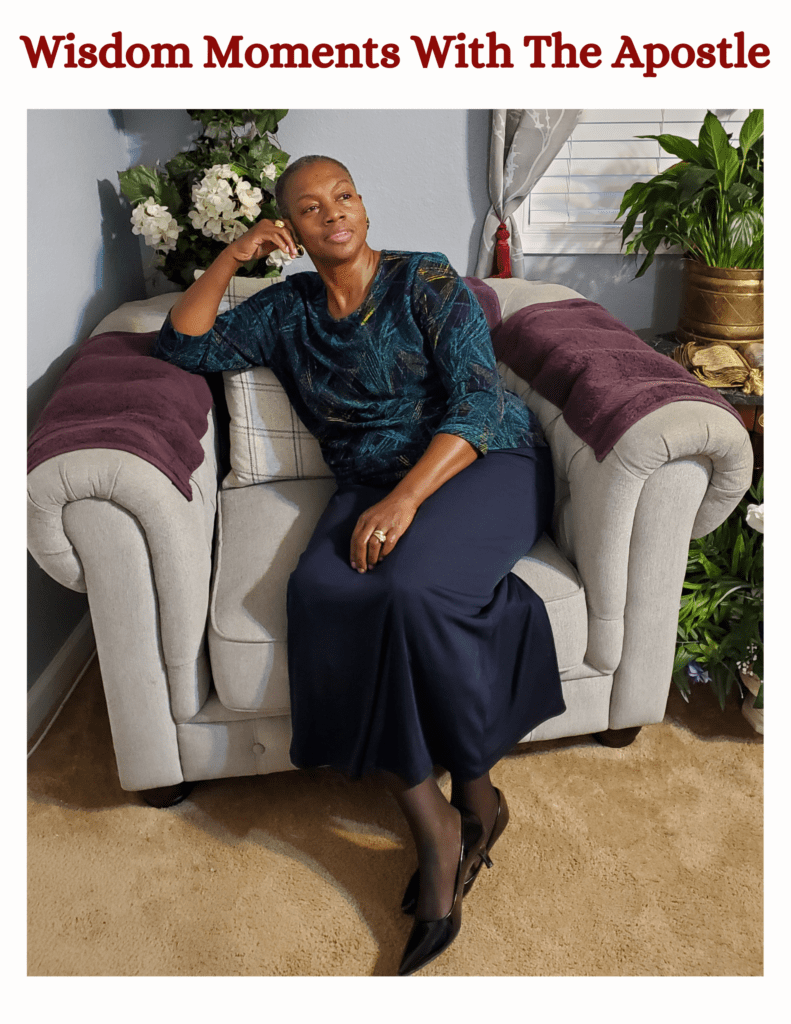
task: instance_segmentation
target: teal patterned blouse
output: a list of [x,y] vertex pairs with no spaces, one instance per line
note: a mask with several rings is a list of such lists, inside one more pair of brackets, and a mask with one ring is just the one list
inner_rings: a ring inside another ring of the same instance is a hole
[[339,320],[330,315],[324,283],[316,272],[296,273],[219,316],[210,332],[196,337],[177,332],[167,318],[152,354],[192,372],[205,373],[266,365],[277,375],[299,417],[318,440],[327,463],[339,484],[349,482],[392,487],[418,461],[436,432],[462,436],[482,455],[491,450],[546,446],[536,417],[517,396],[504,389],[497,371],[488,326],[481,307],[442,254],[384,251],[366,299],[356,311]]

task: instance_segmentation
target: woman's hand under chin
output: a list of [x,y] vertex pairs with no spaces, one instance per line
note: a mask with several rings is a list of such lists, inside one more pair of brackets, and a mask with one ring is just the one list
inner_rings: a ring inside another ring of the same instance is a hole
[[266,257],[279,248],[293,259],[298,257],[297,245],[287,225],[282,220],[274,221],[262,219],[244,234],[226,247],[226,251],[240,264]]
[[[363,513],[358,520],[351,538],[350,551],[350,560],[352,568],[362,573],[373,568],[391,552],[411,524],[417,511],[418,504],[414,499],[391,493]],[[380,531],[387,536],[384,542],[373,534]]]

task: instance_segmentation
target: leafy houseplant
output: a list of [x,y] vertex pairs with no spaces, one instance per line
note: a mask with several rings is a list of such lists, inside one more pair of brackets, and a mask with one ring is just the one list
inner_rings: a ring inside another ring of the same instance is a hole
[[[122,193],[133,204],[132,223],[134,233],[144,235],[146,243],[159,253],[159,267],[168,279],[182,285],[192,284],[195,269],[205,269],[228,243],[248,230],[260,216],[275,218],[274,184],[288,162],[288,154],[277,146],[275,135],[279,121],[286,115],[287,110],[212,110],[187,110],[188,114],[204,128],[190,150],[180,153],[161,167],[138,166],[118,174]],[[253,276],[255,260],[238,270],[240,276]],[[275,263],[263,276],[278,276],[281,267]]]
[[[708,112],[701,127],[697,144],[685,138],[669,134],[637,136],[656,140],[665,151],[679,157],[681,161],[647,181],[634,183],[625,193],[618,216],[626,216],[621,233],[627,254],[647,252],[636,276],[642,276],[653,261],[656,251],[662,245],[680,245],[689,259],[717,268],[763,269],[764,246],[763,109],[751,110],[742,126],[737,147],[732,145],[723,125],[713,113]],[[642,217],[641,226],[635,231],[637,220]]]
[[[685,699],[689,697],[691,682],[709,682],[724,711],[726,698],[735,681],[740,688],[739,669],[750,670],[757,678],[763,679],[763,476],[726,521],[707,536],[692,541],[682,593],[673,676],[675,682]],[[754,704],[756,709],[763,708],[763,688],[762,684]]]

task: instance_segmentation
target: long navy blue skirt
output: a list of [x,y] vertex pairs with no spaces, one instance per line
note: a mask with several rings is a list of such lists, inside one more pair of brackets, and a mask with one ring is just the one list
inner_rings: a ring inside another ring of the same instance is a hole
[[551,522],[553,479],[549,450],[542,448],[491,452],[460,472],[426,500],[390,555],[363,575],[350,567],[350,538],[359,515],[386,495],[387,489],[345,484],[333,495],[288,584],[288,651],[293,739],[289,756],[296,767],[332,766],[353,777],[388,769],[412,786],[426,779],[436,764],[463,780],[483,775],[531,729],[565,710],[551,629],[543,603],[529,586],[510,571]]

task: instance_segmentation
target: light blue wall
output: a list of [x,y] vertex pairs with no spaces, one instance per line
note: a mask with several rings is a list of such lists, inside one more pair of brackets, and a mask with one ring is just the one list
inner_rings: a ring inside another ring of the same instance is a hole
[[[152,253],[131,233],[127,205],[119,198],[117,172],[141,162],[165,161],[192,142],[197,127],[183,110],[32,110],[28,122],[29,230],[28,343],[29,424],[35,421],[78,344],[87,337],[101,318],[121,303],[164,288],[148,280],[153,268]],[[278,141],[293,157],[316,152],[334,156],[348,165],[365,200],[371,222],[370,242],[376,247],[444,251],[460,273],[473,274],[481,228],[487,209],[488,110],[292,110],[281,123]],[[634,329],[670,330],[677,319],[678,260],[664,257],[641,281],[632,281],[635,263],[618,256],[557,257],[538,255],[528,258],[530,277],[567,284],[600,303]],[[86,611],[86,599],[55,584],[29,560],[29,685],[38,677]],[[292,272],[310,267],[307,258],[292,264]]]
[[643,277],[638,280],[634,279],[639,263],[635,258],[612,254],[569,256],[552,256],[535,254],[526,258],[527,275],[532,279],[552,281],[568,286],[601,305],[630,328],[644,336],[673,330],[678,320],[680,297],[682,262],[679,257],[659,256]]
[[[128,212],[117,194],[117,173],[137,161],[143,149],[125,130],[122,113],[104,110],[30,110],[28,119],[28,426],[31,430],[77,346],[106,314],[125,301],[145,296],[138,240],[130,233]],[[28,689],[52,659],[87,610],[87,599],[56,584],[28,557]]]
[[281,146],[294,158],[310,153],[332,156],[347,165],[364,200],[371,224],[368,241],[375,248],[444,252],[460,273],[470,272],[475,263],[480,230],[488,208],[486,184],[488,112],[459,110],[369,110],[319,111],[291,110],[279,126],[278,138]]
[[[490,111],[481,110],[291,110],[281,123],[278,135],[281,146],[295,158],[312,152],[335,157],[348,166],[368,210],[371,223],[369,238],[374,248],[443,251],[461,274],[475,273],[481,228],[489,206],[487,176]],[[659,258],[643,279],[633,280],[638,262],[616,254],[567,257],[532,255],[526,261],[529,278],[564,284],[598,302],[633,329],[671,330],[677,321],[680,261],[672,257]],[[310,265],[307,258],[292,264],[293,271]]]
[[[128,214],[123,210],[117,192],[117,172],[130,165],[130,146],[120,124],[120,115],[107,111],[55,111],[31,110],[28,116],[28,167],[29,189],[28,252],[28,384],[45,391],[54,366],[65,351],[84,338],[102,317],[121,302],[141,293],[143,285],[137,241],[129,231]],[[38,414],[39,403],[32,403],[31,414]]]

